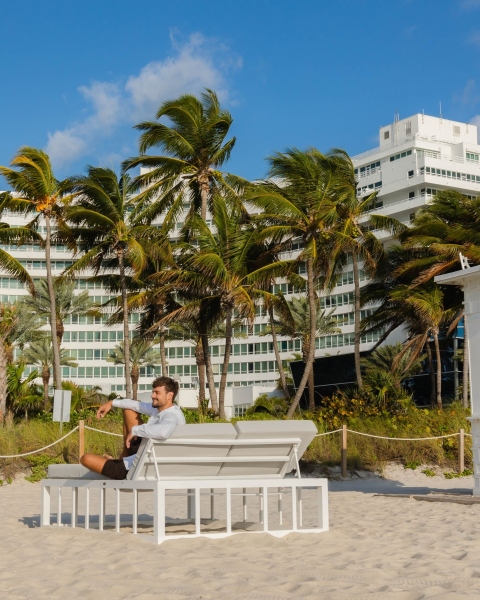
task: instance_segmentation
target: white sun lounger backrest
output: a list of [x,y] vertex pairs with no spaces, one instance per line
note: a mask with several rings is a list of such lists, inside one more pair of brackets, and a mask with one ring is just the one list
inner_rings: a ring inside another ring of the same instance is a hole
[[291,460],[286,464],[282,462],[261,462],[253,463],[248,461],[248,457],[276,455],[280,456],[285,455],[288,450],[292,450],[292,445],[287,440],[298,439],[297,453],[299,460],[308,446],[314,438],[317,432],[317,428],[312,421],[298,420],[287,421],[283,420],[263,420],[261,421],[239,421],[234,425],[237,432],[237,440],[272,440],[285,439],[287,443],[269,446],[255,445],[232,447],[228,456],[246,456],[246,463],[235,463],[229,464],[225,463],[220,471],[219,476],[231,476],[238,475],[251,476],[282,477],[293,469],[298,469],[294,453],[290,452]]
[[[229,444],[219,445],[209,445],[207,440],[235,440],[237,433],[235,429],[230,423],[211,423],[207,424],[198,424],[180,425],[168,440],[143,440],[133,464],[127,475],[127,479],[138,480],[153,480],[157,479],[154,456],[156,457],[158,473],[161,479],[176,479],[210,477],[217,476],[223,463],[222,458],[228,454],[230,448]],[[175,439],[182,440],[199,440],[199,444],[176,443]],[[168,463],[162,463],[162,459],[180,459],[180,462]],[[202,457],[210,458],[209,462],[201,462]],[[151,446],[151,451],[145,451],[146,446]],[[218,461],[211,462],[211,459],[218,457]]]

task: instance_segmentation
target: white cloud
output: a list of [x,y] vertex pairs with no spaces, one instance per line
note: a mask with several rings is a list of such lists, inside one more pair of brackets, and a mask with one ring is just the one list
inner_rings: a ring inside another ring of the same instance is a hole
[[168,99],[172,99],[186,93],[198,94],[203,88],[213,88],[217,93],[221,101],[225,102],[229,96],[226,74],[231,70],[241,67],[241,58],[232,54],[229,49],[197,33],[190,36],[186,43],[180,44],[172,37],[173,54],[160,61],[152,61],[142,68],[138,74],[130,76],[124,85],[107,82],[95,82],[88,86],[82,86],[77,89],[91,107],[91,113],[85,118],[74,123],[63,129],[48,134],[48,141],[45,149],[55,166],[63,165],[91,152],[101,140],[114,132],[119,126],[132,123],[145,118],[153,119],[156,111],[161,103]]
[[473,31],[475,32],[471,33],[467,40],[468,43],[476,46],[480,46],[480,31]]
[[463,0],[461,4],[461,7],[466,10],[478,8],[480,7],[480,0]]

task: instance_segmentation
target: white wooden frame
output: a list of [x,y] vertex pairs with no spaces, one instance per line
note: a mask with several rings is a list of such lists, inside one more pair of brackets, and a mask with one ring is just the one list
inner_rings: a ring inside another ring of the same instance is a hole
[[[78,494],[81,489],[85,489],[85,529],[92,529],[89,512],[90,495],[93,490],[99,490],[100,508],[98,528],[102,532],[105,527],[105,503],[107,490],[115,490],[115,532],[121,532],[120,512],[121,508],[120,492],[127,491],[133,493],[132,532],[138,534],[138,493],[148,491],[154,494],[153,535],[139,534],[159,544],[166,540],[193,537],[222,538],[237,533],[268,533],[279,538],[293,532],[304,533],[319,533],[328,531],[328,483],[326,479],[314,478],[308,479],[288,478],[281,481],[271,479],[260,482],[256,479],[212,479],[153,481],[113,481],[69,479],[52,479],[42,481],[42,499],[41,526],[51,526],[51,497],[52,489],[58,489],[57,525],[66,525],[62,520],[62,488],[72,488],[70,527],[78,527]],[[194,516],[195,532],[182,534],[167,534],[165,507],[168,491],[181,491],[194,497]],[[224,496],[226,505],[226,526],[224,532],[201,532],[200,501],[202,495],[212,498],[218,495]],[[232,519],[232,496],[242,496],[243,512],[243,522],[247,522],[246,496],[258,496],[260,500],[259,515],[260,528],[254,530],[234,529]],[[303,529],[303,503],[302,492],[304,488],[314,488],[317,492],[317,526]],[[267,509],[268,497],[277,496],[278,527],[271,523]],[[283,525],[283,510],[285,497],[291,493],[291,523],[288,528]]]
[[[328,480],[318,478],[301,479],[298,457],[299,438],[211,439],[173,438],[160,442],[148,439],[126,480],[76,479],[47,479],[42,481],[42,495],[41,526],[51,526],[51,491],[56,488],[58,497],[56,524],[62,526],[62,489],[71,488],[70,527],[78,526],[78,500],[80,490],[85,489],[85,529],[91,529],[90,501],[91,492],[99,489],[100,501],[98,529],[103,532],[105,523],[106,491],[112,489],[115,493],[115,532],[121,531],[120,492],[129,492],[133,494],[133,507],[131,516],[132,532],[138,535],[138,492],[152,492],[154,499],[153,522],[153,536],[146,536],[158,544],[166,540],[187,537],[198,537],[221,538],[236,533],[265,532],[280,537],[292,532],[320,533],[328,530]],[[275,474],[190,477],[162,477],[162,466],[176,464],[191,465],[194,469],[196,464],[214,463],[224,465],[252,465],[252,471],[257,463],[270,463],[280,465]],[[190,456],[161,456],[155,451],[156,445],[201,447],[224,446],[228,448],[283,446],[285,450],[284,454],[245,456],[193,456],[193,450]],[[172,493],[187,497],[187,521],[195,524],[194,532],[186,534],[168,534],[166,527],[166,497]],[[200,502],[202,496],[210,496],[210,520],[215,520],[215,497],[224,496],[226,504],[226,523],[224,532],[202,532],[200,516]],[[259,521],[261,527],[252,531],[244,529],[232,529],[232,496],[242,497],[242,521],[247,522],[247,496],[259,497]],[[303,528],[303,505],[302,492],[303,488],[315,488],[317,492],[317,526],[307,529]],[[278,527],[271,523],[268,512],[268,497],[277,496]],[[283,522],[283,507],[286,494],[291,494],[291,524],[287,529]],[[155,479],[147,480],[143,474],[146,463],[154,465]],[[287,468],[293,459],[296,466],[296,477],[284,478]]]

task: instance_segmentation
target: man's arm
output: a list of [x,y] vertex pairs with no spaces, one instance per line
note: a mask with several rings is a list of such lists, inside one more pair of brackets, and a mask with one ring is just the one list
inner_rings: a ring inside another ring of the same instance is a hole
[[178,420],[175,415],[165,415],[161,422],[157,423],[148,423],[132,427],[131,435],[155,439],[166,439],[170,437],[178,426]]
[[103,417],[114,407],[125,409],[129,409],[141,414],[145,414],[152,416],[158,414],[158,410],[155,408],[153,408],[151,404],[142,402],[138,402],[130,399],[115,399],[117,400],[110,401],[100,406],[97,412],[97,418]]

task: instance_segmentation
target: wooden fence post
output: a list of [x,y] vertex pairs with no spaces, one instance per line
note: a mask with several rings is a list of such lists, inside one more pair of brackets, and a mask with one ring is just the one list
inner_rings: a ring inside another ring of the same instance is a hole
[[461,428],[459,434],[458,460],[458,472],[461,473],[463,472],[465,468],[464,463],[465,443],[465,439],[464,430],[465,429]]
[[341,474],[342,478],[347,478],[347,426],[342,424],[341,439]]
[[79,463],[81,458],[85,453],[85,424],[84,420],[79,420]]

